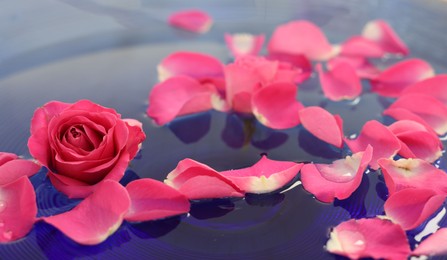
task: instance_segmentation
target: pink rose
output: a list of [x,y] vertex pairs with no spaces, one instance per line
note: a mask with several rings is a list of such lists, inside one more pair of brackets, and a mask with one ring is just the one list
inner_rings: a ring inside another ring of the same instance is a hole
[[28,141],[28,145],[31,155],[49,169],[48,175],[53,185],[60,191],[73,198],[83,198],[92,193],[101,182],[108,179],[118,181],[122,178],[130,160],[132,160],[138,151],[140,145],[145,138],[141,123],[135,120],[121,119],[120,115],[115,110],[98,105],[87,100],[82,100],[72,104],[54,101],[48,103],[36,110],[31,122],[31,135]]

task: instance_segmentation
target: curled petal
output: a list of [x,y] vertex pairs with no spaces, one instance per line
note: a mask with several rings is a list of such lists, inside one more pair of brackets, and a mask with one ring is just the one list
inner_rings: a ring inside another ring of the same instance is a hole
[[332,203],[336,197],[340,200],[348,198],[358,187],[360,184],[364,173],[372,157],[372,147],[370,146],[363,152],[359,152],[345,158],[334,161],[332,164],[305,164],[301,170],[301,179],[304,189],[313,194],[320,201],[328,203]]
[[447,105],[447,75],[436,75],[436,76],[420,81],[410,86],[403,91],[401,95],[412,94],[422,94],[431,96],[437,99],[443,103]]
[[374,20],[367,23],[363,29],[362,34],[363,37],[372,41],[378,44],[384,52],[393,54],[408,55],[409,53],[408,47],[404,43],[390,26],[389,24],[382,20]]
[[445,200],[446,195],[442,195],[430,189],[423,188],[419,189],[411,188],[407,188],[394,193],[388,198],[384,205],[384,209],[386,214],[393,222],[397,223],[405,230],[410,230],[416,228],[426,220],[430,216],[438,210]]
[[295,69],[299,70],[299,72],[295,79],[295,83],[300,83],[304,81],[310,77],[312,73],[312,65],[308,58],[304,55],[300,54],[294,54],[284,53],[274,52],[276,53],[271,53],[266,57],[270,60],[274,60],[282,62],[284,64],[288,64],[292,65]]
[[369,144],[373,147],[373,154],[370,165],[372,169],[377,170],[379,166],[377,162],[379,158],[391,158],[395,156],[400,149],[400,142],[394,134],[386,127],[377,121],[373,120],[366,122],[357,138],[353,140],[345,139],[346,143],[353,153],[364,151]]
[[302,20],[297,20],[279,26],[275,29],[268,45],[268,49],[269,53],[285,53],[306,55],[310,60],[326,60],[335,55],[336,54],[336,50],[328,41],[324,34],[318,26],[308,21]]
[[420,243],[417,247],[413,252],[414,255],[426,255],[430,256],[437,255],[443,255],[447,254],[447,248],[446,244],[447,238],[447,228],[441,228]]
[[324,72],[320,63],[315,67],[319,74],[320,83],[323,90],[324,95],[329,99],[334,101],[338,101],[346,99],[350,100],[356,98],[361,94],[362,88],[360,80],[354,68],[348,63],[341,63],[333,65],[329,71]]
[[242,56],[247,55],[252,55],[256,56],[261,51],[265,38],[264,34],[259,35],[255,35],[244,33],[239,33],[235,34],[225,34],[225,41],[228,48],[233,56],[234,57]]
[[342,223],[335,227],[330,234],[330,238],[326,245],[326,249],[331,253],[342,255],[354,259],[369,257],[376,259],[406,259],[410,253],[410,247],[404,230],[397,224],[395,224],[388,220],[377,218],[371,219],[352,219]]
[[252,101],[253,113],[255,116],[262,124],[275,129],[283,129],[295,127],[300,123],[299,116],[299,110],[303,108],[303,106],[300,102],[296,100],[297,88],[293,83],[275,83],[258,90],[254,95]]
[[418,82],[423,80],[434,76],[434,71],[430,64],[423,60],[419,59],[409,59],[400,62],[388,68],[382,72],[375,78],[371,80],[372,90],[380,95],[388,97],[398,97],[404,90],[406,88]]
[[340,148],[343,146],[343,129],[342,125],[343,123],[341,117],[334,116],[323,108],[315,106],[307,107],[300,110],[299,113],[300,120],[304,128],[307,130],[319,139]]
[[187,198],[176,190],[161,182],[151,179],[141,179],[130,182],[126,187],[128,193],[131,201],[131,205],[128,212],[124,217],[126,221],[146,221],[159,219],[186,213],[190,210],[190,204]]
[[212,17],[205,12],[201,10],[195,9],[189,10],[184,10],[172,13],[168,19],[168,23],[172,26],[185,30],[197,33],[204,33],[208,31],[211,27],[213,23]]
[[379,44],[369,39],[359,36],[354,36],[349,39],[343,43],[341,51],[341,55],[352,56],[363,57],[378,58],[382,57],[386,54]]
[[298,173],[302,166],[302,164],[286,161],[269,160],[266,156],[263,156],[257,163],[250,167],[241,169],[219,172],[224,176],[231,180],[239,187],[246,192],[259,194],[272,192],[280,189],[292,180]]
[[380,74],[380,70],[377,68],[365,58],[361,57],[349,56],[338,56],[334,58],[327,62],[327,67],[331,70],[338,66],[342,63],[347,63],[351,65],[355,70],[358,77],[360,78],[371,79],[376,77]]
[[[18,179],[23,176],[29,177],[37,173],[41,167],[41,166],[36,163],[32,161],[18,158],[11,160],[6,161],[7,156],[1,155],[5,153],[0,153],[0,186],[14,181]],[[3,158],[4,163],[1,163]]]
[[115,181],[107,180],[102,183],[91,196],[88,197],[70,211],[57,215],[42,218],[42,220],[54,226],[71,239],[80,244],[87,245],[93,245],[101,243],[117,230],[121,224],[124,216],[130,207],[130,201],[129,196],[125,188]]

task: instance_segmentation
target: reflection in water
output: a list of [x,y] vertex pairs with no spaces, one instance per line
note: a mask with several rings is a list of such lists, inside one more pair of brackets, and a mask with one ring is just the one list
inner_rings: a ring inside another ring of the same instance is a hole
[[363,175],[362,181],[360,185],[357,189],[349,198],[342,200],[335,199],[334,204],[335,207],[341,207],[348,211],[351,217],[357,219],[367,217],[367,211],[365,205],[365,200],[368,193],[369,187],[369,179],[367,175]]
[[130,223],[128,226],[129,230],[138,237],[142,239],[150,239],[162,237],[177,227],[181,221],[181,217],[177,216],[165,219],[161,220],[152,221],[137,223]]
[[328,159],[338,159],[343,158],[343,150],[335,147],[319,139],[313,135],[305,129],[301,128],[298,135],[298,142],[300,147],[308,153],[316,156]]
[[235,205],[232,200],[226,199],[215,199],[217,200],[199,202],[193,203],[191,205],[190,213],[194,218],[199,219],[204,219],[215,218],[223,216],[227,214],[235,209]]
[[179,140],[186,144],[194,143],[198,141],[202,138],[208,133],[210,129],[211,119],[211,113],[207,112],[202,113],[184,116],[177,118],[169,123],[168,127],[175,135]]
[[245,199],[247,203],[248,204],[254,206],[267,207],[271,207],[276,205],[280,203],[284,200],[285,196],[285,194],[281,193],[273,193],[269,194],[246,194]]

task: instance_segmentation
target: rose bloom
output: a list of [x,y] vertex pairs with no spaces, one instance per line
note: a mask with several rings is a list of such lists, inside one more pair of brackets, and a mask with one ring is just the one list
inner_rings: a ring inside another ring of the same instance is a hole
[[140,121],[131,119],[121,119],[121,115],[112,109],[106,108],[87,100],[82,100],[72,104],[56,101],[52,101],[39,108],[35,112],[31,122],[31,135],[28,141],[29,150],[32,156],[49,169],[48,175],[53,185],[60,191],[72,198],[85,198],[94,191],[98,184],[107,179],[118,181],[122,178],[130,160],[134,158],[139,149],[139,145],[144,141],[145,137]]

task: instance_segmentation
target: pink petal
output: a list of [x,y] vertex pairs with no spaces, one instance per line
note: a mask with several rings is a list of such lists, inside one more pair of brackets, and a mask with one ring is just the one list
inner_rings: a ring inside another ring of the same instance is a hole
[[389,116],[399,121],[406,120],[410,121],[414,121],[422,125],[426,128],[428,132],[434,133],[435,135],[439,134],[435,132],[435,130],[428,123],[419,116],[412,112],[406,109],[402,108],[387,108],[383,113],[383,115]]
[[184,10],[172,13],[168,19],[168,23],[172,26],[185,30],[197,33],[204,33],[208,31],[211,27],[213,22],[212,17],[205,12],[201,10],[195,9],[189,10]]
[[334,58],[327,62],[327,66],[329,70],[333,70],[333,68],[338,66],[342,63],[347,63],[351,65],[355,70],[358,77],[367,79],[371,79],[376,77],[380,74],[380,70],[377,68],[372,64],[365,58],[361,57],[349,56],[338,56]]
[[303,108],[303,106],[300,102],[296,100],[297,88],[294,84],[288,83],[275,83],[258,90],[253,96],[252,102],[253,112],[255,116],[262,124],[274,129],[283,129],[295,127],[300,123],[299,116],[299,110]]
[[180,161],[175,169],[168,174],[164,182],[168,185],[179,191],[190,199],[205,199],[229,197],[243,197],[244,195],[241,189],[229,179],[220,174],[216,171],[208,166],[191,159],[185,159]]
[[233,57],[248,55],[252,55],[256,56],[261,51],[265,38],[264,34],[259,35],[255,35],[244,33],[238,33],[236,34],[225,34],[224,36],[226,44],[231,53]]
[[196,80],[192,78],[184,76],[176,76],[154,86],[149,96],[149,106],[146,113],[159,125],[163,125],[171,121],[178,116],[200,112],[206,111],[212,108],[211,97],[217,94],[215,89],[206,85],[202,85]]
[[352,219],[342,223],[335,227],[330,234],[330,238],[326,245],[326,249],[331,253],[342,255],[354,259],[369,257],[376,259],[406,259],[410,253],[410,247],[405,233],[399,225],[395,224],[388,220],[375,218],[371,219]]
[[80,244],[87,245],[93,245],[98,244],[104,241],[118,229],[122,222],[124,217],[130,206],[130,200],[128,195],[126,189],[117,182],[108,180],[100,185],[93,194],[85,199],[73,209],[67,212],[57,215],[41,218],[46,222],[54,226],[71,239]]
[[16,154],[4,152],[0,152],[0,166],[6,163],[7,162],[17,159],[18,159],[18,156]]
[[377,160],[381,158],[391,158],[395,156],[400,149],[400,142],[394,134],[386,127],[377,121],[373,120],[366,122],[357,138],[353,140],[345,139],[346,143],[353,153],[364,151],[369,144],[373,147],[373,154],[370,165],[372,169],[377,170],[379,166]]
[[359,36],[354,36],[343,43],[341,51],[341,55],[352,56],[362,57],[379,58],[383,57],[386,54],[382,48],[375,42],[369,39]]
[[223,64],[219,60],[212,56],[207,54],[192,52],[181,51],[172,53],[161,61],[157,68],[159,81],[161,82],[171,77],[179,75],[189,76],[196,79],[211,78],[223,78]]
[[321,64],[317,64],[316,69],[319,74],[320,83],[325,96],[329,99],[333,101],[338,101],[348,99],[348,100],[357,98],[361,94],[362,90],[360,79],[357,75],[356,71],[350,64],[346,63],[341,63],[334,65],[331,69],[326,72],[323,71]]
[[279,61],[283,63],[290,64],[295,68],[299,70],[300,71],[298,75],[297,75],[295,79],[295,83],[299,83],[303,82],[309,78],[311,76],[312,72],[312,64],[306,56],[301,54],[295,54],[281,53],[277,52],[275,53],[271,53],[266,57],[268,58],[266,59]]
[[1,243],[14,241],[26,236],[32,228],[36,218],[37,211],[36,198],[33,186],[27,177],[24,176],[20,178],[0,187],[1,200],[0,201],[0,241]]
[[430,256],[437,255],[446,255],[447,253],[447,243],[446,245],[447,237],[447,228],[441,228],[420,243],[419,245],[413,252],[414,255],[426,255]]
[[23,176],[29,177],[35,174],[40,170],[41,166],[34,162],[29,160],[19,159],[15,159],[6,162],[0,165],[0,186],[14,181],[18,179]]
[[243,190],[248,193],[255,193],[257,194],[273,192],[281,188],[287,184],[297,175],[303,164],[287,161],[282,161],[270,160],[265,156],[263,156],[257,163],[250,167],[245,168],[220,172],[220,174],[226,177],[232,181]]
[[381,73],[375,78],[371,80],[372,90],[380,95],[388,97],[397,97],[408,87],[418,82],[423,80],[434,76],[434,71],[430,64],[420,59],[410,59],[399,62],[388,68]]
[[429,187],[433,190],[439,193],[447,193],[447,174],[424,160],[418,159],[408,159],[400,159],[396,161],[389,159],[382,159],[378,161],[387,186],[389,194],[392,195],[396,192],[408,188],[417,188],[421,189]]
[[[444,104],[433,97],[419,94],[408,94],[403,96],[398,99],[388,108],[382,113],[388,115],[392,114],[393,117],[399,120],[404,119],[409,119],[414,120],[414,116],[413,117],[404,111],[400,110],[398,112],[394,111],[391,112],[389,111],[398,108],[404,109],[410,112],[418,117],[424,121],[428,125],[439,135],[443,135],[447,133],[447,108]],[[415,120],[420,123],[420,120]]]
[[335,55],[336,51],[328,41],[326,37],[319,27],[309,21],[301,20],[297,20],[279,26],[275,29],[268,45],[268,49],[269,53],[278,53],[300,54],[305,55],[312,60],[326,60]]
[[345,158],[334,161],[332,164],[305,164],[301,170],[301,179],[304,189],[313,194],[319,200],[326,203],[332,203],[335,198],[342,200],[347,198],[357,189],[361,182],[364,173],[372,157],[373,150],[371,146],[370,146],[363,152],[359,152]]
[[437,99],[443,103],[447,105],[447,75],[436,75],[436,76],[420,81],[406,88],[402,93],[402,95],[411,94],[423,94],[431,96]]
[[366,24],[362,32],[362,36],[370,40],[375,42],[387,53],[395,54],[408,55],[409,53],[408,47],[403,42],[390,26],[389,24],[382,20],[374,20]]
[[343,138],[342,119],[338,116],[339,120],[334,116],[323,108],[315,106],[303,108],[299,112],[299,117],[303,127],[319,139],[340,148],[343,146]]
[[128,221],[146,221],[159,219],[186,213],[190,210],[190,204],[187,198],[176,190],[161,182],[151,179],[146,178],[133,181],[128,184],[126,188],[130,197],[131,203],[130,209],[124,217]]
[[407,188],[393,193],[387,200],[384,205],[384,209],[387,216],[394,222],[400,225],[405,230],[410,230],[415,228],[422,224],[425,220],[438,210],[445,200],[446,195],[441,195],[431,189],[423,188],[418,189],[412,188]]

